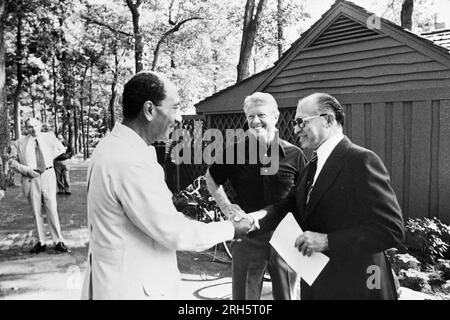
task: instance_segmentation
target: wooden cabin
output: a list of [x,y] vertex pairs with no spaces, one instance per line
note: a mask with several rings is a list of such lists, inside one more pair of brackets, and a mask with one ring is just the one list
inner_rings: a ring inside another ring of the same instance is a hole
[[[242,127],[245,121],[242,108],[244,97],[256,91],[270,92],[277,100],[281,114],[278,126],[282,137],[294,143],[293,130],[289,123],[293,118],[298,99],[315,92],[326,92],[335,96],[345,106],[346,116],[345,134],[354,142],[373,150],[382,158],[390,173],[393,186],[406,217],[437,217],[450,224],[450,56],[448,48],[427,39],[434,36],[418,36],[385,19],[380,19],[364,9],[348,1],[337,1],[319,20],[296,41],[272,67],[203,100],[196,105],[198,113],[205,117],[207,126],[221,129]],[[202,171],[196,167],[196,174]]]

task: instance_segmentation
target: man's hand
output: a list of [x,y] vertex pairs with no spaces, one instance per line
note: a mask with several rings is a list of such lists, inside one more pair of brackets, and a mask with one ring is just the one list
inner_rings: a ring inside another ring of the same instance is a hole
[[303,255],[310,256],[314,252],[322,252],[328,250],[328,238],[327,234],[318,233],[314,232],[306,231],[297,238],[295,242],[295,246]]
[[229,203],[231,204],[225,204],[221,206],[220,207],[221,210],[227,218],[236,214],[241,215],[245,215],[245,212],[241,209],[239,205]]
[[5,191],[2,189],[0,189],[0,201],[5,195]]
[[31,169],[29,171],[28,169],[27,175],[28,177],[33,178],[39,177],[40,175],[39,173]]
[[232,222],[233,226],[234,226],[235,230],[234,238],[237,239],[241,238],[241,237],[246,235],[250,230],[254,222],[253,218],[245,215],[242,215],[238,213],[235,214],[229,217],[229,221]]

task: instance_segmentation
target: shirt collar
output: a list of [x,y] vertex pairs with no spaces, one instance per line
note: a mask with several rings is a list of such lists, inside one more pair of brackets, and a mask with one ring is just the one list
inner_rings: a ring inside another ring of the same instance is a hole
[[124,138],[127,142],[135,147],[139,150],[143,150],[141,149],[148,150],[154,147],[147,145],[143,138],[139,136],[136,132],[127,126],[124,125],[120,123],[116,123],[112,131],[111,132],[112,135],[117,136]]
[[277,142],[279,146],[279,150],[281,151],[281,154],[284,158],[285,156],[285,141],[280,138],[279,137]]
[[[282,139],[281,139],[278,134],[277,138],[276,143],[278,146],[280,153],[284,159],[285,155],[285,150],[286,142]],[[246,145],[248,142],[248,137],[246,137],[245,139]]]
[[318,157],[318,161],[326,161],[326,160],[332,152],[334,149],[344,137],[344,133],[340,132],[330,137],[320,145],[318,149],[316,151]]

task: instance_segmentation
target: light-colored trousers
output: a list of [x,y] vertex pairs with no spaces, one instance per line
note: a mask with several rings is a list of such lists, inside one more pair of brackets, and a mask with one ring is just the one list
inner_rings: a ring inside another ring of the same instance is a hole
[[57,209],[56,192],[56,178],[54,169],[52,168],[47,170],[38,177],[31,179],[31,186],[28,199],[34,213],[36,222],[36,229],[39,240],[43,246],[45,243],[45,234],[42,210],[42,206],[44,208],[47,216],[48,223],[53,241],[55,244],[61,241],[63,241]]

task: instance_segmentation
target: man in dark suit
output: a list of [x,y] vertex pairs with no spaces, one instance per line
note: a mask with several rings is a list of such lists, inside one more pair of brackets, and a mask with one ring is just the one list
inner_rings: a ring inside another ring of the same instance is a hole
[[322,252],[331,259],[313,284],[309,287],[303,280],[301,286],[301,299],[396,299],[397,295],[392,272],[384,251],[399,244],[404,238],[404,225],[401,211],[394,192],[390,184],[389,175],[381,159],[373,152],[352,143],[343,133],[343,128],[345,115],[342,107],[334,97],[323,93],[316,93],[302,99],[298,105],[294,122],[294,130],[302,147],[314,151],[311,160],[300,176],[296,185],[285,199],[274,205],[250,214],[255,223],[256,233],[274,229],[288,212],[292,212],[304,232],[297,238],[295,245],[302,254],[310,256],[313,252]]
[[65,152],[57,157],[54,161],[54,167],[56,176],[58,191],[57,193],[61,195],[64,194],[69,195],[71,194],[70,187],[70,176],[69,178],[70,166],[69,161],[73,154],[72,148],[69,142],[64,138],[62,134],[58,134],[58,141],[59,139],[65,148]]

